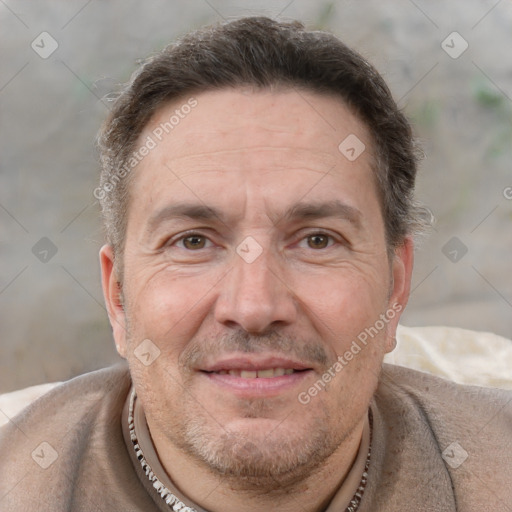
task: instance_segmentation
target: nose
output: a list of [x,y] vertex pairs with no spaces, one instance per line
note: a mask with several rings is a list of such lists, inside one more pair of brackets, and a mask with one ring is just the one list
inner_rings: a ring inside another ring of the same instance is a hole
[[221,290],[218,296],[215,308],[215,319],[229,328],[242,328],[247,332],[260,334],[277,327],[291,324],[295,321],[297,313],[296,301],[290,283],[286,283],[286,276],[271,256],[264,251],[258,258],[250,262],[237,254],[233,256],[233,267],[221,284]]

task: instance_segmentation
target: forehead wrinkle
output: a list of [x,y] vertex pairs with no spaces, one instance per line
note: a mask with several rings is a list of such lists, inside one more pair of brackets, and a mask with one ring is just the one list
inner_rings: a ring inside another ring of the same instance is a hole
[[235,146],[237,147],[223,148],[214,148],[210,151],[193,152],[182,154],[178,156],[171,157],[169,161],[178,162],[182,160],[192,160],[196,158],[210,158],[216,155],[221,155],[237,154],[246,151],[256,150],[260,156],[262,151],[266,151],[272,153],[291,153],[296,156],[299,153],[306,153],[315,155],[319,155],[321,160],[335,160],[332,154],[326,151],[310,147],[296,146],[253,145],[241,146]]
[[[189,169],[183,170],[179,170],[179,177],[180,179],[196,175],[212,173],[239,173],[243,172],[243,169],[237,168],[225,169],[214,166],[210,163],[205,163],[204,168]],[[269,168],[255,169],[263,175],[269,175],[273,173],[286,172],[290,170],[289,168],[283,165],[276,168]],[[300,168],[296,168],[296,172],[308,172],[316,174],[325,175],[325,171],[318,169],[301,166]],[[174,181],[179,181],[178,179]]]
[[[232,161],[212,158],[212,156],[222,153],[234,153],[237,151],[227,151],[217,152],[186,155],[163,160],[162,158],[161,162],[164,167],[171,167],[175,175],[180,178],[202,173],[215,172],[221,173],[240,172],[255,170],[265,174],[269,174],[273,172],[285,172],[295,168],[298,171],[304,171],[322,175],[330,174],[331,169],[337,165],[329,162],[334,159],[331,155],[318,151],[323,156],[314,161],[308,162],[303,159],[297,158],[293,161],[285,156],[278,160],[274,159],[269,162],[256,161],[251,155],[244,154],[241,159]],[[298,151],[289,151],[296,157]],[[260,152],[257,156],[261,156]]]

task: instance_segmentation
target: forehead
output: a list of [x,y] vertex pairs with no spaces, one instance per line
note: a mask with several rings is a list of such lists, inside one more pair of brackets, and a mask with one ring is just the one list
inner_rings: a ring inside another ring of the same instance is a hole
[[197,154],[197,146],[201,146],[204,151],[235,150],[261,146],[283,148],[282,141],[289,148],[313,150],[335,163],[342,154],[338,147],[347,137],[356,136],[365,143],[367,151],[362,161],[370,162],[371,152],[370,136],[366,126],[339,98],[298,89],[257,90],[248,89],[223,89],[203,92],[192,97],[185,97],[160,107],[144,129],[140,139],[150,136],[175,159]]
[[233,194],[233,187],[238,187],[245,199],[256,190],[276,201],[282,200],[297,201],[303,194],[328,196],[325,200],[336,199],[342,190],[360,191],[360,201],[376,198],[372,167],[373,158],[369,132],[364,124],[339,98],[296,89],[264,90],[223,89],[205,92],[164,105],[154,115],[139,138],[139,144],[144,145],[151,141],[152,148],[137,167],[132,190],[132,205],[136,197],[150,198],[152,207],[171,201],[178,195],[210,202]]

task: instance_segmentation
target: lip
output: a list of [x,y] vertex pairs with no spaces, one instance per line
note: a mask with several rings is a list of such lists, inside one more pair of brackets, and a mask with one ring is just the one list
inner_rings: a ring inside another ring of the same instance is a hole
[[249,356],[235,356],[216,361],[199,369],[204,372],[216,372],[224,370],[237,370],[256,371],[271,368],[276,368],[293,369],[299,371],[312,369],[310,365],[294,360],[277,356],[266,356],[255,354]]
[[[199,369],[198,373],[212,384],[232,393],[239,398],[270,397],[277,396],[298,387],[302,382],[312,374],[313,368],[302,362],[278,356],[265,356],[251,353],[251,356],[233,357],[222,359]],[[293,374],[270,377],[244,378],[234,375],[214,373],[221,371],[238,370],[255,371],[264,370],[270,368],[282,368],[295,370]]]

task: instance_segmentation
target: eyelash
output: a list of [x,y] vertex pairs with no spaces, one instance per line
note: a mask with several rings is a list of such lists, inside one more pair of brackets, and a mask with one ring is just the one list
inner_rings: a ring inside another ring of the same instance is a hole
[[[317,236],[328,237],[328,243],[327,247],[318,250],[324,250],[329,248],[336,244],[348,245],[347,243],[342,237],[334,235],[325,231],[312,231],[302,235],[298,241],[293,244],[297,245],[311,237]],[[166,243],[165,245],[169,247],[171,246],[175,246],[181,242],[181,243],[188,238],[196,237],[203,238],[209,243],[213,243],[208,236],[196,231],[189,231],[184,233],[183,233],[177,238]],[[181,249],[194,252],[192,249],[188,249],[185,247],[178,247]]]
[[[169,246],[174,246],[181,242],[182,242],[188,238],[198,237],[199,238],[203,238],[208,242],[212,243],[209,237],[203,234],[196,231],[187,231],[189,232],[182,233],[179,237],[175,239],[172,239],[164,245]],[[184,247],[179,247],[182,249],[187,250],[191,250]]]
[[[325,237],[328,239],[328,243],[327,247],[321,249],[327,249],[339,241],[332,235],[328,233],[320,231],[314,231],[316,232],[311,232],[306,234],[300,238],[298,243],[307,242],[308,239],[317,236],[321,237]],[[311,249],[313,248],[309,247],[307,247]]]

